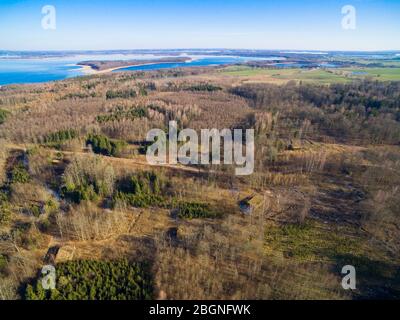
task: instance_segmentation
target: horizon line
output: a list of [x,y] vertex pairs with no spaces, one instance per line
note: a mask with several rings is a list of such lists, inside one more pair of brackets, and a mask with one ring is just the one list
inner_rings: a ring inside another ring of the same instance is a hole
[[285,51],[285,53],[291,53],[286,51],[301,52],[319,52],[323,53],[325,52],[329,53],[340,52],[367,52],[371,53],[378,52],[400,52],[400,49],[364,50],[360,49],[356,50],[343,50],[337,49],[333,50],[311,49],[273,49],[251,48],[205,48],[194,48],[189,47],[187,48],[147,48],[125,49],[32,49],[21,49],[23,50],[15,49],[0,49],[0,51],[17,52],[88,52],[111,51],[170,51],[177,50],[175,51],[197,50],[201,51],[208,50],[217,50],[221,51],[232,50],[239,51],[237,50],[256,51],[270,51],[272,52]]

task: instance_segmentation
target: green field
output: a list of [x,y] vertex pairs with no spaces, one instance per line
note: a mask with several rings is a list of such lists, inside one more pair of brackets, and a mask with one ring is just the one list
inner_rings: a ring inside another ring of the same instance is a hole
[[333,83],[340,83],[349,82],[355,79],[368,79],[384,81],[400,81],[400,68],[353,68],[329,69],[302,69],[298,68],[288,69],[273,69],[255,68],[244,66],[230,66],[221,70],[221,73],[225,75],[241,77],[264,77],[267,79],[306,81],[304,82]]
[[[370,78],[374,80],[389,81],[400,81],[400,68],[347,68],[343,69],[337,69],[346,72],[351,72],[350,77],[353,78],[360,78],[358,79],[366,78]],[[361,74],[353,74],[355,73],[363,73]]]
[[340,57],[338,56],[333,59],[328,61],[333,64],[337,62],[353,62],[359,64],[364,65],[367,67],[372,64],[378,64],[382,66],[383,67],[400,67],[400,60],[399,58],[387,59],[368,59],[362,58],[356,57],[358,58],[344,57]]

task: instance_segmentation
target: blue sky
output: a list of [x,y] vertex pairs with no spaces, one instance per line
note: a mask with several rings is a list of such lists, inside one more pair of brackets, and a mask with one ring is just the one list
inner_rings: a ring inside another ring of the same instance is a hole
[[[80,50],[182,48],[238,48],[261,49],[330,50],[400,50],[400,0],[289,0],[171,0],[85,0],[48,0],[44,1],[30,0],[0,0],[0,50]],[[357,25],[355,30],[344,30],[341,25],[342,15],[341,10],[343,6],[351,4],[356,8]],[[53,5],[56,9],[56,30],[44,30],[41,26],[42,15],[41,10],[44,5]]]

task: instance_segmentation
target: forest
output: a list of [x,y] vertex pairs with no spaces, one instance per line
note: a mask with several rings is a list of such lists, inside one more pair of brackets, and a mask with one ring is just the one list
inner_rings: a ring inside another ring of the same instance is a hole
[[[324,84],[290,80],[279,83],[267,83],[253,77],[227,74],[224,66],[142,72],[123,72],[94,75],[41,84],[4,86],[0,91],[0,299],[83,299],[369,299],[400,299],[400,203],[398,197],[400,181],[400,82],[363,80]],[[147,132],[154,128],[167,129],[170,120],[176,120],[180,129],[255,129],[255,167],[252,176],[235,176],[235,165],[149,165],[145,158]],[[347,291],[341,287],[341,268],[353,264],[357,270],[357,290]],[[49,264],[56,266],[57,289],[48,291],[41,286],[41,268]]]

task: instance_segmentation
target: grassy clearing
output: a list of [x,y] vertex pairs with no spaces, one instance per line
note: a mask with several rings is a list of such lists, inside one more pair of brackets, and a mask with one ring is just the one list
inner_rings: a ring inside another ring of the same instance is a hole
[[291,224],[281,226],[271,225],[267,228],[265,239],[267,251],[272,252],[280,252],[284,256],[305,261],[325,261],[334,259],[337,255],[341,255],[350,252],[357,254],[362,254],[362,248],[360,242],[348,235],[348,230],[339,228],[336,230],[330,230],[329,227],[315,221],[308,221],[301,225]]
[[348,69],[339,69],[346,72],[350,72],[350,77],[358,79],[371,78],[374,80],[387,81],[400,81],[400,68],[350,68]]
[[325,70],[326,69],[301,69],[297,68],[289,69],[269,69],[255,68],[243,66],[231,66],[226,68],[222,69],[221,73],[228,76],[245,77],[261,77],[272,80],[274,79],[291,81],[291,80],[315,83],[344,83],[349,82],[355,79],[359,79],[372,78],[373,80],[388,81],[400,81],[400,68],[349,68]]
[[[307,263],[320,263],[335,273],[339,275],[343,266],[347,265],[351,265],[356,268],[357,278],[357,290],[353,292],[354,296],[361,298],[377,298],[400,297],[400,278],[398,274],[398,266],[389,257],[385,256],[375,248],[375,250],[371,244],[366,238],[356,234],[356,230],[353,230],[349,227],[329,226],[315,221],[309,220],[301,225],[295,225],[291,224],[287,225],[279,226],[272,224],[268,227],[265,236],[265,247],[268,255],[279,256],[283,258],[285,262],[290,264]],[[386,283],[387,289],[381,284]]]
[[381,65],[385,67],[400,67],[400,60],[398,59],[364,59],[359,57],[355,58],[344,57],[342,58],[338,57],[334,57],[336,58],[330,62],[334,64],[336,63],[334,62],[345,62],[343,63],[353,62],[364,65],[367,67],[372,64]]
[[297,68],[289,69],[268,69],[254,68],[242,66],[234,67],[228,67],[222,70],[222,74],[231,76],[246,77],[258,77],[260,76],[271,79],[285,80],[289,81],[292,80],[312,82],[326,83],[339,82],[345,82],[350,81],[343,76],[334,74],[328,71],[320,69],[301,69]]

